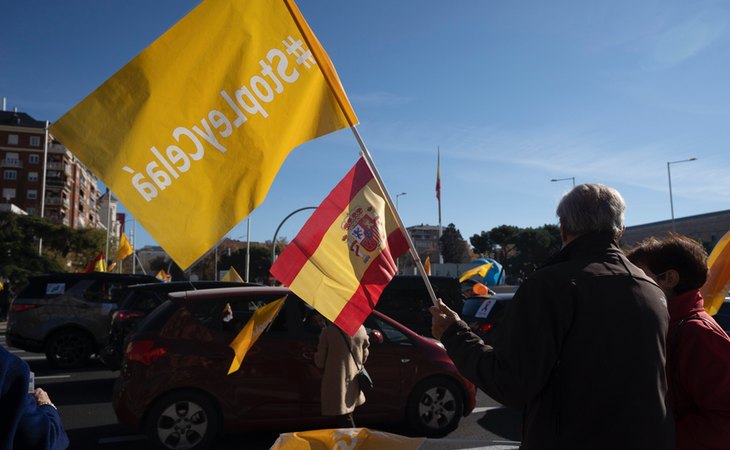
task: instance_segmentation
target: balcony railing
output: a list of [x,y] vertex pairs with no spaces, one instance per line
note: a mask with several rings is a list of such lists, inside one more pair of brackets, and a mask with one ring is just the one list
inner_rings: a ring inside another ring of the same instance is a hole
[[11,159],[6,159],[8,158],[0,160],[0,167],[5,168],[12,168],[21,169],[23,166],[23,162],[18,159],[13,158]]

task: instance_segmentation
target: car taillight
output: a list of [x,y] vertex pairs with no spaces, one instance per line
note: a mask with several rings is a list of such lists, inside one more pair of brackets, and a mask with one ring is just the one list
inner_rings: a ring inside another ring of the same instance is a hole
[[155,346],[155,342],[150,340],[143,340],[139,341],[134,341],[129,343],[126,350],[126,358],[131,361],[136,361],[148,366],[158,358],[164,355],[166,352],[165,348]]
[[490,323],[487,323],[479,325],[479,333],[484,334],[485,334],[489,331],[494,327],[494,324]]
[[25,311],[26,310],[33,309],[40,306],[41,305],[33,304],[12,304],[10,308],[10,311],[15,312]]
[[135,311],[119,311],[116,313],[116,317],[121,320],[131,319],[143,317],[145,314],[141,312]]

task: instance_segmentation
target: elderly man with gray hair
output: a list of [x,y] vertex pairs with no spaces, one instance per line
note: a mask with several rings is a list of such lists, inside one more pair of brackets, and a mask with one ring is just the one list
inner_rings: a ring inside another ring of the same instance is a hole
[[599,184],[580,184],[563,197],[557,208],[563,247],[519,287],[496,334],[493,346],[485,345],[456,314],[441,302],[431,308],[433,335],[442,342],[461,373],[501,404],[523,410],[522,449],[559,450],[609,449],[664,450],[674,447],[672,418],[667,409],[665,366],[665,342],[669,318],[664,295],[657,285],[625,257],[618,244],[624,227],[625,201],[615,189]]

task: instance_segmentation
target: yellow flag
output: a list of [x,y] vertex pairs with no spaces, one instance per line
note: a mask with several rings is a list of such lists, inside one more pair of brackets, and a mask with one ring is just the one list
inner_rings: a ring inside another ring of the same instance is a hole
[[239,282],[243,282],[244,281],[234,268],[235,267],[231,266],[225,276],[223,277],[221,281]]
[[424,269],[427,275],[430,276],[431,274],[431,269],[430,256],[427,256],[427,257],[424,263]]
[[122,232],[115,261],[120,261],[131,255],[134,252],[124,232]]
[[475,275],[479,275],[483,278],[486,276],[490,268],[492,267],[493,263],[488,263],[481,265],[477,266],[463,273],[459,279],[460,283],[467,279],[468,279]]
[[376,450],[415,450],[421,448],[426,442],[426,438],[420,437],[410,437],[364,428],[352,428],[348,429],[327,429],[295,432],[289,433],[282,433],[270,449],[273,450],[338,449]]
[[730,290],[730,231],[728,231],[714,247],[708,258],[709,276],[701,291],[704,301],[704,307],[708,314],[715,315],[721,307],[726,296]]
[[257,309],[243,328],[229,346],[234,350],[235,354],[229,369],[228,375],[238,370],[246,354],[256,341],[278,314],[286,298],[282,298]]
[[206,0],[51,126],[51,133],[75,154],[104,182],[180,267],[187,268],[263,201],[275,176],[290,151],[302,143],[358,122],[329,59],[292,0]]
[[160,269],[156,275],[154,276],[158,279],[164,282],[169,282],[171,279],[171,275],[167,273],[164,269]]

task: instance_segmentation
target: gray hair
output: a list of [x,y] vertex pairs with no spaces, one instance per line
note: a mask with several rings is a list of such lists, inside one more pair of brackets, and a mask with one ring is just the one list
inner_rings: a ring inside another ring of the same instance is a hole
[[615,238],[619,237],[624,227],[624,214],[626,207],[625,201],[617,190],[601,184],[580,184],[564,195],[557,207],[556,214],[560,220],[560,224],[564,233],[574,236],[578,236],[599,231],[612,232]]

